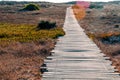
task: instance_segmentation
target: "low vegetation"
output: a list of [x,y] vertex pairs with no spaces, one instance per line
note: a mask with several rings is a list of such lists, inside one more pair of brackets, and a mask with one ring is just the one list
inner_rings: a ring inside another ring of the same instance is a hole
[[[113,62],[112,65],[117,66],[114,68],[118,69],[118,72],[120,72],[120,26],[119,28],[120,24],[120,13],[119,15],[120,9],[120,5],[119,5],[112,3],[102,3],[98,4],[94,3],[93,4],[91,7],[90,5],[91,9],[87,10],[88,14],[87,12],[86,15],[84,19],[80,20],[79,20],[81,27],[83,27],[84,28],[86,33],[97,45],[102,51],[102,52],[106,54],[106,56],[109,56],[111,61]],[[97,7],[93,5],[103,5],[103,8],[99,9],[101,8],[95,8]]]
[[120,43],[120,32],[110,32],[106,33],[98,33],[100,34],[96,33],[98,34],[87,33],[87,35],[88,35],[90,39],[94,40],[97,39],[101,41],[105,44],[115,44]]
[[0,23],[0,41],[3,42],[8,42],[15,41],[24,42],[37,41],[41,39],[50,39],[48,38],[54,39],[58,37],[59,36],[65,35],[64,34],[64,30],[63,32],[62,28],[56,28],[48,30],[38,30],[40,31],[36,30],[36,26],[34,25],[19,24],[2,23]]
[[91,9],[102,9],[103,7],[103,5],[96,4],[98,5],[95,4],[92,4],[88,7]]
[[27,5],[22,9],[26,11],[30,11],[39,10],[40,9],[38,5],[30,3],[30,4]]
[[44,21],[40,21],[37,27],[38,30],[45,29],[52,29],[56,27],[57,27],[56,22]]
[[[45,57],[46,57],[51,54],[50,52],[54,47],[58,36],[64,35],[64,33],[62,29],[62,27],[64,23],[66,8],[66,6],[60,6],[63,4],[57,4],[45,2],[16,2],[8,1],[10,2],[5,1],[7,2],[0,2],[0,80],[41,80],[41,75],[40,77],[41,72],[40,71],[40,67],[44,62]],[[56,22],[57,27],[49,29],[39,29],[38,31],[38,25],[39,21],[43,21],[41,20]],[[24,11],[19,11],[24,8],[26,4],[32,4],[37,4],[40,6],[40,10],[30,11],[28,9]]]

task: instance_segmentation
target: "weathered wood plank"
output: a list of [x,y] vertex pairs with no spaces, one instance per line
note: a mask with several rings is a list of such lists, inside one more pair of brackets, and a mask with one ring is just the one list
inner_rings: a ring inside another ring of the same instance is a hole
[[85,34],[83,29],[80,26],[75,18],[75,17],[71,8],[68,8],[66,13],[66,17],[65,21],[64,26],[63,28],[66,33],[67,34],[63,37],[60,37],[53,51],[51,51],[52,55],[46,58],[46,60],[44,61],[46,65],[41,67],[41,69],[45,70],[44,74],[42,74],[42,80],[120,80],[120,78],[119,73],[115,73],[116,69],[114,69],[114,66],[111,66],[112,62],[110,60],[109,62],[109,57],[105,57],[105,56],[92,40],[90,40],[86,34]]

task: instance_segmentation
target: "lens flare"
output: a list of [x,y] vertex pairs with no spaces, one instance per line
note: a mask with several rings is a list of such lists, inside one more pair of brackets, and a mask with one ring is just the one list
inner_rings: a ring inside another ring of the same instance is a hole
[[81,1],[77,1],[75,5],[72,6],[73,11],[76,18],[76,19],[80,20],[84,18],[86,15],[86,9],[89,8],[90,4],[90,2]]

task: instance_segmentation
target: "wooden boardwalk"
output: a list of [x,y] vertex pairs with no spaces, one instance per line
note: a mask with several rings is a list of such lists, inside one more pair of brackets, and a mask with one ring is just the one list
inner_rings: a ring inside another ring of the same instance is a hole
[[75,18],[75,17],[71,8],[67,8],[66,17],[64,25],[64,29],[66,33],[67,34],[63,37],[60,37],[58,42],[57,43],[55,49],[51,52],[53,52],[53,55],[48,57],[45,61],[46,66],[43,66],[42,69],[47,69],[42,76],[42,80],[120,80],[120,78],[119,73],[116,73],[114,72],[115,70],[113,66],[111,66],[111,61],[105,59],[108,59],[108,57],[103,57],[104,55],[99,49],[94,42],[92,42],[84,32],[84,31],[80,26]]

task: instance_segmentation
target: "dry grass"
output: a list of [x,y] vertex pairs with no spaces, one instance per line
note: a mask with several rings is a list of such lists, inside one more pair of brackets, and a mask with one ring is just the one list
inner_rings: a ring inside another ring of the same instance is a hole
[[41,42],[37,43],[32,42],[30,43],[23,43],[15,42],[17,43],[12,43],[8,46],[3,48],[4,47],[0,47],[0,72],[1,76],[0,74],[0,79],[7,80],[14,80],[27,79],[40,80],[41,77],[40,76],[41,72],[40,74],[40,67],[43,63],[45,56],[50,55],[50,51],[53,49],[54,45],[53,41],[46,41],[48,42],[44,42],[44,46],[42,42],[42,45]]
[[[79,22],[81,26],[82,27],[84,28],[86,33],[98,46],[103,52],[104,53],[108,56],[110,56],[112,61],[113,61],[113,66],[114,64],[119,71],[120,73],[120,44],[116,42],[113,44],[106,44],[101,41],[101,39],[106,38],[108,38],[112,36],[119,36],[120,34],[120,28],[119,26],[115,27],[117,26],[115,25],[120,25],[119,20],[119,18],[120,16],[116,15],[115,16],[113,15],[109,15],[109,18],[104,9],[101,10],[93,9],[92,9],[93,10],[88,10],[85,18],[81,20],[79,20]],[[113,10],[108,10],[111,11]]]
[[15,41],[16,42],[27,42],[36,41],[48,39],[51,38],[49,39],[54,39],[58,37],[59,36],[63,36],[64,34],[64,30],[63,32],[62,28],[58,27],[60,28],[56,28],[48,30],[37,30],[37,27],[34,25],[20,24],[12,24],[4,23],[0,23],[0,43],[1,41],[0,45],[2,42],[2,44],[6,42],[8,43],[11,42]]
[[[24,7],[25,6],[21,4],[17,4],[15,5],[0,5],[0,35],[2,35],[0,39],[0,80],[41,80],[41,75],[40,77],[41,72],[40,71],[40,67],[43,63],[45,57],[51,54],[50,53],[50,52],[54,47],[56,41],[55,37],[56,39],[60,34],[62,30],[63,35],[64,33],[62,29],[64,22],[66,7],[62,6],[58,6],[49,4],[50,6],[51,7],[43,8],[41,6],[40,10],[36,11],[18,11]],[[48,30],[44,30],[36,31],[35,28],[36,26],[41,20],[50,21],[56,22],[58,27],[55,29]],[[2,45],[6,43],[9,42],[9,44],[4,45]]]
[[[10,5],[4,6],[6,5],[0,5],[0,15],[1,19],[0,17],[0,22],[4,22],[15,23],[19,24],[23,23],[21,24],[25,23],[26,25],[26,23],[29,24],[35,24],[35,25],[39,23],[39,21],[44,20],[46,20],[56,22],[59,27],[63,27],[62,26],[64,22],[65,17],[66,7],[62,6],[56,6],[54,3],[54,6],[51,6],[47,8],[44,8],[40,7],[40,10],[36,11],[19,11],[19,10],[24,8],[24,5],[20,4],[22,5],[18,5],[19,4],[15,5]],[[58,4],[61,5],[63,4]]]

